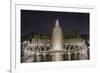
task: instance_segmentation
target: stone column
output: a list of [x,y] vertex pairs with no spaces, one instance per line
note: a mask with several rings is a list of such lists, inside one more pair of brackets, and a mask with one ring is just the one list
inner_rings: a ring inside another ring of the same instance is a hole
[[69,51],[68,56],[68,60],[71,60],[71,53]]
[[77,60],[77,52],[74,52],[75,56],[74,54],[74,59]]
[[43,61],[46,61],[46,55],[47,54],[43,53]]
[[38,52],[36,55],[36,62],[40,62],[41,61],[40,54]]

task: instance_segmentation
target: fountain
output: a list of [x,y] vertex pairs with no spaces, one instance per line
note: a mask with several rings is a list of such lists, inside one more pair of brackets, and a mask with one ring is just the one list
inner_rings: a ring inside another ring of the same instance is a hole
[[[76,60],[84,60],[89,59],[89,47],[88,49],[85,43],[85,40],[84,40],[80,38],[79,38],[75,39],[77,38],[67,39],[63,39],[63,33],[61,28],[59,24],[59,20],[57,18],[55,25],[53,29],[52,36],[51,44],[48,40],[47,38],[47,40],[39,39],[32,39],[32,43],[29,42],[31,41],[24,41],[22,48],[23,49],[22,53],[23,51],[23,56],[21,57],[23,57],[21,61],[24,63],[35,62],[39,62],[54,61],[60,61],[69,60],[67,61]],[[50,48],[47,48],[48,47]],[[50,50],[47,50],[48,49]]]
[[56,20],[55,26],[53,30],[52,37],[52,52],[53,50],[52,59],[54,61],[62,61],[63,59],[63,54],[62,56],[61,52],[63,49],[63,37],[62,30],[59,24],[59,22],[60,21]]

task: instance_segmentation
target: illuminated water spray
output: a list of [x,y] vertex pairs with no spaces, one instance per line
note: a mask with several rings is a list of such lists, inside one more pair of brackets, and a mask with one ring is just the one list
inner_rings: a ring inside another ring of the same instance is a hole
[[52,51],[54,51],[52,58],[53,61],[59,61],[63,60],[63,56],[62,56],[61,52],[63,49],[63,35],[62,30],[59,24],[59,22],[60,21],[56,20],[55,26],[53,30],[52,37]]

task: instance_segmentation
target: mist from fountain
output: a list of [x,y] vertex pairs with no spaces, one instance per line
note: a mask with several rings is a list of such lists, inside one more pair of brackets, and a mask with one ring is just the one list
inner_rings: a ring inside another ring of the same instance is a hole
[[61,28],[59,24],[59,20],[57,18],[55,25],[55,26],[52,33],[52,51],[55,51],[55,53],[53,53],[52,58],[53,61],[62,61],[63,59],[63,57],[61,53],[59,52],[63,50],[63,43],[64,45],[63,40],[63,33]]

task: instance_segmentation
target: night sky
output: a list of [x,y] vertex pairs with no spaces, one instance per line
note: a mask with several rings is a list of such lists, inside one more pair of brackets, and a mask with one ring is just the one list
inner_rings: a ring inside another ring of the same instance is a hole
[[51,34],[54,26],[55,24],[56,19],[58,19],[61,27],[63,31],[63,32],[72,31],[73,29],[77,29],[79,30],[81,34],[89,34],[89,13],[83,13],[67,12],[62,12],[46,11],[42,11],[26,10],[21,10],[21,36],[26,35],[27,35],[32,32],[38,33],[42,33]]

